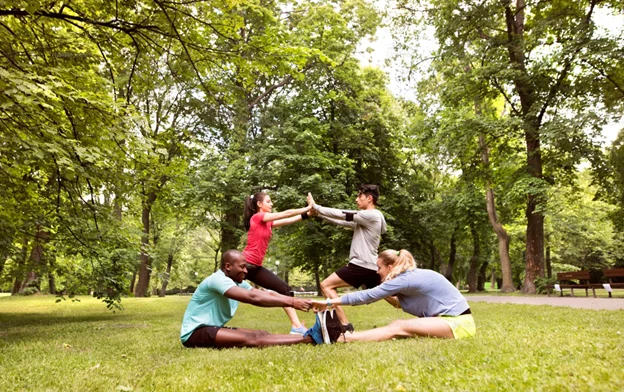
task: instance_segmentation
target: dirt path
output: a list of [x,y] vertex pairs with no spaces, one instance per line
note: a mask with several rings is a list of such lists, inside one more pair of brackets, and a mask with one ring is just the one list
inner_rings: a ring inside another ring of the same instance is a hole
[[612,310],[624,310],[624,298],[603,298],[581,297],[543,297],[521,296],[494,296],[470,295],[466,296],[467,302],[480,302],[503,303],[539,305],[564,306],[576,308]]

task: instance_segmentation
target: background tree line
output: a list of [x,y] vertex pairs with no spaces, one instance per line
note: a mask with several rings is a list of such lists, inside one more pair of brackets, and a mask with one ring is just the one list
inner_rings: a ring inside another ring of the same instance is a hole
[[[410,249],[424,268],[436,269],[471,291],[483,290],[486,281],[497,280],[502,291],[536,292],[536,283],[556,270],[610,266],[622,262],[622,136],[606,149],[597,140],[605,124],[621,115],[624,91],[622,32],[601,28],[596,15],[622,14],[622,4],[612,1],[553,3],[522,1],[400,1],[387,4],[393,11],[387,16],[367,1],[149,1],[96,1],[49,2],[29,0],[0,6],[0,287],[15,294],[41,291],[64,294],[93,292],[114,307],[123,295],[165,294],[171,281],[177,289],[194,285],[216,268],[222,251],[245,246],[241,218],[244,197],[257,190],[268,189],[280,210],[304,205],[306,192],[312,192],[319,204],[351,209],[358,183],[380,184],[381,206],[389,226],[381,247]],[[347,260],[351,233],[313,219],[276,231],[267,264],[298,286],[317,283]],[[384,71],[360,65],[357,53],[364,40],[373,36],[385,19],[396,34],[406,79],[415,72],[422,76],[413,86],[416,101],[392,96]],[[429,54],[419,49],[424,26],[434,30],[437,47]]]

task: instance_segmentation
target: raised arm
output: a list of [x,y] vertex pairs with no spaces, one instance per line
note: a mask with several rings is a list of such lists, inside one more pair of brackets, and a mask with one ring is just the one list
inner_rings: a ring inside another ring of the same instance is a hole
[[226,297],[245,303],[261,307],[292,307],[298,310],[308,311],[312,305],[312,301],[293,297],[285,296],[280,294],[268,292],[252,288],[250,291],[237,286],[229,289],[224,293]]

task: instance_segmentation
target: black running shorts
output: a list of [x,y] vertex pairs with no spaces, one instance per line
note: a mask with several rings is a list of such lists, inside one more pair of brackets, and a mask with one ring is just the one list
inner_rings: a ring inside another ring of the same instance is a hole
[[227,329],[236,330],[236,328],[226,327],[202,326],[195,329],[191,335],[186,341],[182,343],[185,347],[190,348],[217,348],[216,343],[216,338],[217,332],[221,329]]
[[352,263],[349,263],[348,265],[339,269],[335,272],[342,280],[357,289],[363,286],[368,289],[378,286],[381,283],[380,278],[376,271],[359,266]]

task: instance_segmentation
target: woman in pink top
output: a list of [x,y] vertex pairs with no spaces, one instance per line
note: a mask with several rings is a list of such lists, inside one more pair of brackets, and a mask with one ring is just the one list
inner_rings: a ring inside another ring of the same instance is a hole
[[[294,296],[288,284],[262,265],[272,234],[272,228],[287,225],[308,218],[307,212],[312,208],[308,206],[303,208],[288,210],[276,213],[271,213],[273,204],[268,194],[264,192],[259,192],[246,198],[244,212],[244,225],[248,233],[247,245],[243,252],[248,263],[247,267],[248,273],[246,279],[262,287],[284,295]],[[286,306],[285,310],[291,322],[291,334],[304,334],[307,329],[300,321],[294,308]]]

